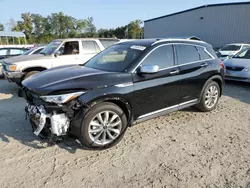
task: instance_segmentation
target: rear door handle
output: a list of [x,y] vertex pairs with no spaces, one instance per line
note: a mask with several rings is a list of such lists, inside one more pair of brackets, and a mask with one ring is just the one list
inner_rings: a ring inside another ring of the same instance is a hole
[[207,67],[209,65],[207,63],[203,63],[199,66],[203,67]]
[[177,70],[171,71],[170,74],[173,75],[180,73],[179,72],[178,68]]

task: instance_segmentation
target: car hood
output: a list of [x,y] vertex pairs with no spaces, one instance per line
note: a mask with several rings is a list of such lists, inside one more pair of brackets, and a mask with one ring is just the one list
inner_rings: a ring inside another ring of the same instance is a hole
[[224,62],[225,66],[240,67],[250,67],[250,59],[244,59],[236,58],[232,58],[230,59],[229,59]]
[[107,72],[105,71],[94,69],[78,65],[73,65],[71,66],[64,66],[47,70],[32,76],[22,82],[22,85],[26,88],[34,92],[39,95],[47,95],[53,92],[53,93],[59,91],[61,92],[65,90],[88,90],[98,88],[107,87],[119,84],[128,82],[132,82],[131,74],[125,73]]
[[46,56],[42,54],[37,54],[33,55],[22,55],[10,58],[4,59],[4,62],[8,64],[15,64],[19,62],[28,61],[40,60],[45,59],[51,59],[55,57],[51,56]]

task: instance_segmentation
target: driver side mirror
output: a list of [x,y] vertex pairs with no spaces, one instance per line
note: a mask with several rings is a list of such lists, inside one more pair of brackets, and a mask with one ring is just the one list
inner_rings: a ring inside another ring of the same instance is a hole
[[54,55],[56,57],[60,56],[61,54],[62,56],[61,50],[60,52],[59,50],[55,52]]
[[151,74],[159,72],[159,66],[157,65],[144,65],[140,68],[139,73],[150,74]]

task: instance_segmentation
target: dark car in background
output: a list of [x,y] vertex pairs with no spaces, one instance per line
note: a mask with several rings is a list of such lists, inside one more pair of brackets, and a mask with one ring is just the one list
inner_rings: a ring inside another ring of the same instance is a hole
[[135,40],[119,43],[112,46],[101,52],[91,59],[84,65],[70,65],[51,69],[34,75],[22,82],[23,86],[23,92],[28,104],[26,108],[27,113],[35,134],[44,138],[60,140],[62,136],[70,136],[77,139],[84,147],[94,149],[104,149],[112,146],[119,142],[129,126],[144,121],[178,110],[192,106],[196,106],[200,110],[204,112],[211,111],[215,108],[221,95],[224,75],[224,66],[216,55],[211,45],[201,41],[182,39],[145,39],[143,40]]
[[5,48],[0,48],[0,60],[3,59],[16,56],[22,55],[24,53],[29,50],[28,48],[24,48],[12,47],[5,47],[7,48],[3,47]]

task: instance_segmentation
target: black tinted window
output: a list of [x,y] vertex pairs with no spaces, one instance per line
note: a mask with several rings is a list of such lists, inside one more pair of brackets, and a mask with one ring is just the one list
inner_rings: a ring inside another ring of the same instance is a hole
[[91,41],[82,41],[83,49],[83,53],[88,54],[95,54],[99,52],[100,52],[100,48],[99,47],[96,43],[97,42]]
[[198,51],[197,50],[195,46],[189,45],[179,45],[175,46],[177,47],[178,63],[178,64],[182,64],[191,62],[198,61],[200,60]]
[[161,69],[173,66],[174,64],[173,50],[172,45],[164,45],[166,46],[162,46],[156,49],[143,61],[143,65],[158,65],[160,69]]
[[210,55],[207,53],[203,47],[197,47],[198,50],[202,61],[203,60],[211,59]]

